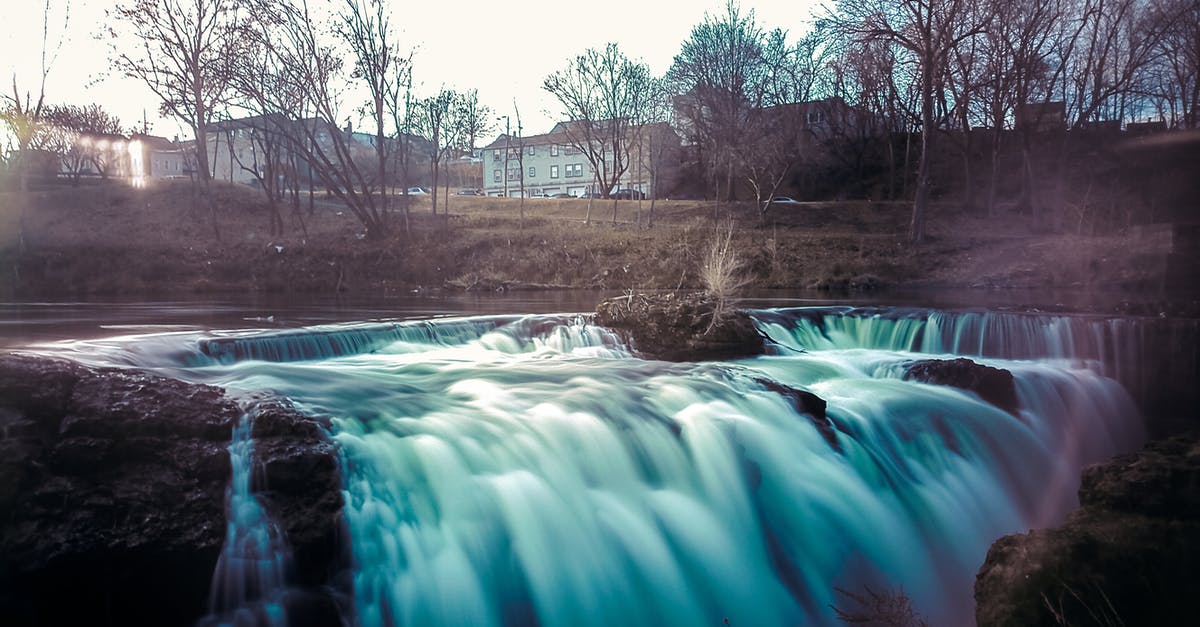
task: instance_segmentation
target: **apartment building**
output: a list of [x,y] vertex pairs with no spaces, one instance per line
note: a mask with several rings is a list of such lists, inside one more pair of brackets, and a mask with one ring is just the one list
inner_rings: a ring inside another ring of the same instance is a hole
[[[483,188],[485,195],[519,197],[523,189],[526,196],[537,196],[563,194],[581,196],[586,193],[600,193],[594,170],[585,154],[574,145],[567,123],[558,123],[548,134],[520,137],[501,134],[497,139],[482,149]],[[640,141],[631,146],[627,168],[615,188],[620,189],[635,189],[649,196],[671,188],[678,164],[678,137],[664,124],[644,126],[637,135]]]

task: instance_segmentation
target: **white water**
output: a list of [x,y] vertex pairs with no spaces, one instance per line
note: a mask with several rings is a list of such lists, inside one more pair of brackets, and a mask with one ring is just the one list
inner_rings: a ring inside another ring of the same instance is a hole
[[251,437],[253,426],[253,413],[243,415],[234,429],[229,448],[231,463],[231,481],[227,493],[227,533],[210,589],[210,615],[200,622],[205,625],[248,627],[285,627],[288,623],[283,601],[288,555],[287,547],[277,526],[268,516],[252,490],[254,441]]
[[[834,588],[903,589],[931,625],[960,625],[972,622],[971,586],[989,544],[1001,535],[1057,522],[1073,507],[1080,466],[1137,446],[1142,436],[1138,414],[1123,389],[1079,360],[1054,362],[981,360],[1013,371],[1022,408],[1015,417],[956,389],[902,381],[899,375],[931,335],[928,320],[878,326],[859,336],[817,329],[791,312],[762,312],[759,323],[781,347],[778,355],[727,363],[671,364],[633,359],[613,336],[572,317],[480,318],[431,322],[384,338],[378,324],[327,328],[280,338],[238,335],[216,343],[184,334],[71,345],[75,357],[147,367],[184,378],[288,396],[303,409],[332,417],[345,473],[346,513],[355,565],[355,619],[361,625],[722,625],[833,624]],[[835,447],[782,397],[755,380],[765,377],[825,398],[837,438]],[[929,345],[945,354],[972,344],[965,338],[956,345]]]

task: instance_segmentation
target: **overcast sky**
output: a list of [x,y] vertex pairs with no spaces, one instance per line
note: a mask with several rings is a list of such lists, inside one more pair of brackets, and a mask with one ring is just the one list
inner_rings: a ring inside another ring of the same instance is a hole
[[[477,88],[482,102],[501,115],[513,115],[513,100],[520,108],[525,135],[547,132],[558,117],[557,103],[541,89],[543,79],[585,49],[616,41],[627,56],[647,62],[655,75],[665,72],[694,25],[702,21],[704,14],[722,12],[725,0],[602,0],[598,3],[575,0],[392,0],[393,24],[401,28],[402,45],[415,49],[414,69],[418,95],[428,95],[442,86],[461,90]],[[118,0],[72,0],[65,41],[51,69],[46,89],[48,103],[98,104],[119,116],[127,126],[139,125],[146,110],[153,133],[168,136],[185,134],[179,123],[157,118],[157,102],[145,87],[133,81],[110,75],[107,69],[108,43],[97,35],[105,19],[105,10]],[[5,93],[11,93],[13,74],[23,89],[35,89],[39,76],[42,23],[42,0],[6,0],[0,26],[3,35],[0,73]],[[744,0],[742,9],[753,9],[761,26],[787,29],[794,38],[805,32],[815,0]],[[52,0],[51,35],[61,32],[62,12],[67,0]],[[315,6],[327,0],[311,0]]]

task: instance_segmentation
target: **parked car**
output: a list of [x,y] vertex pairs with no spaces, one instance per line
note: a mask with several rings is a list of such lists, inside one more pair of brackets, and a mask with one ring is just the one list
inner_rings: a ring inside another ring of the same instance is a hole
[[800,202],[794,199],[789,197],[785,197],[781,196],[772,198],[769,204],[785,204],[800,204]]
[[461,196],[482,196],[484,195],[482,191],[478,189],[461,189],[455,194]]
[[407,189],[407,195],[429,195],[429,190],[425,188],[419,187],[411,187]]
[[612,194],[611,198],[622,200],[641,200],[645,199],[645,194],[639,190],[629,189],[619,189]]
[[560,199],[567,198],[576,198],[572,195],[567,193],[557,193],[550,196],[552,198]]

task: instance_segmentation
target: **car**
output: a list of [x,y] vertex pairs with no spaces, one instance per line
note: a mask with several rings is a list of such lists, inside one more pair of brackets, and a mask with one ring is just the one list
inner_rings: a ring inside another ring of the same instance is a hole
[[799,204],[801,203],[793,198],[782,196],[772,198],[769,204]]
[[567,199],[576,197],[572,195],[567,193],[557,193],[551,195],[550,198],[562,199],[566,198]]
[[408,187],[406,193],[409,195],[428,195],[429,191],[425,188],[419,187]]
[[611,194],[610,198],[621,200],[641,200],[645,199],[645,194],[639,190],[629,189],[619,189]]
[[455,193],[460,196],[482,196],[484,195],[481,190],[475,189],[462,189]]

